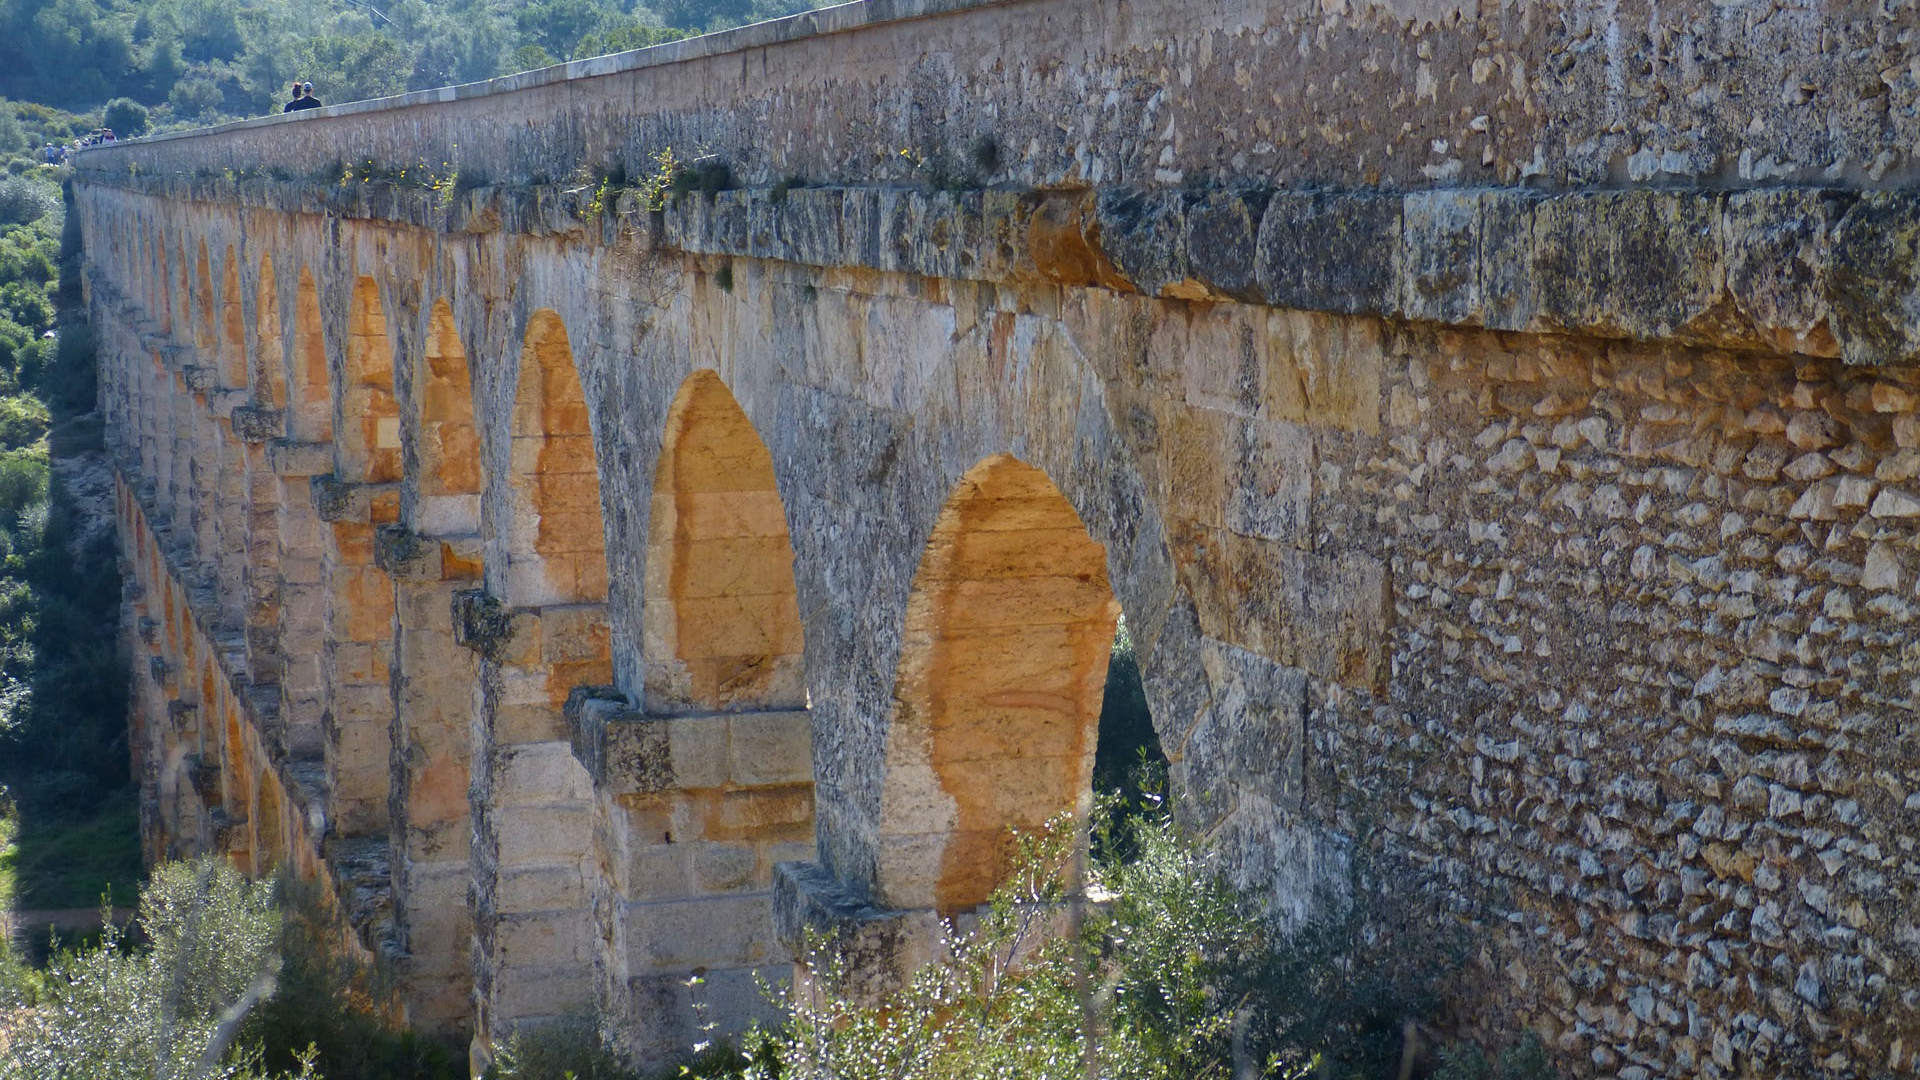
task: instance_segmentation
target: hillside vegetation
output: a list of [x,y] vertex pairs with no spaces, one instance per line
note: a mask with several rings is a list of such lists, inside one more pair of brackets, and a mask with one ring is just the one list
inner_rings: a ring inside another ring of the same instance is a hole
[[[161,0],[0,0],[0,96],[92,115],[113,100],[125,100],[105,121],[123,136],[152,128],[190,126],[278,111],[294,78],[311,81],[319,98],[329,104],[482,79],[589,55],[621,51],[820,6],[810,0],[658,0],[649,8],[627,0]],[[25,116],[29,129],[48,131],[45,117]]]

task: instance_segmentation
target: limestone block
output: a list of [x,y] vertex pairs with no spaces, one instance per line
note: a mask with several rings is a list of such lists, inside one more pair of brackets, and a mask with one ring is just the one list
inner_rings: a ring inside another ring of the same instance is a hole
[[575,868],[588,853],[583,839],[587,833],[584,810],[571,806],[521,805],[497,816],[499,860],[503,866]]
[[1802,341],[1828,318],[1827,282],[1836,214],[1834,200],[1826,193],[1810,189],[1774,188],[1731,193],[1724,202],[1722,221],[1728,290],[1738,308],[1759,328],[1791,335],[1783,340]]
[[808,783],[813,779],[811,717],[804,711],[734,714],[729,719],[730,736],[728,775],[733,784],[749,786]]
[[673,785],[677,789],[722,787],[729,776],[729,722],[725,715],[709,715],[665,718],[654,721],[666,727],[669,758]]
[[767,891],[645,903],[621,902],[616,909],[627,930],[629,970],[669,967],[684,970],[695,967],[724,967],[763,964],[787,959],[774,931]]
[[1840,356],[1849,364],[1884,364],[1909,362],[1920,355],[1920,200],[1906,192],[1871,192],[1863,194],[1847,211],[1834,230],[1830,268],[1826,280],[1826,299],[1831,315],[1831,331],[1840,344]]
[[753,884],[759,856],[754,845],[745,843],[711,842],[690,843],[690,862],[694,885],[703,893],[721,893],[738,891]]
[[794,260],[816,266],[837,266],[845,263],[841,219],[845,200],[839,190],[798,187],[787,190],[777,220],[780,237]]
[[1267,303],[1281,307],[1352,314],[1396,314],[1398,309],[1398,266],[1401,254],[1401,199],[1386,195],[1277,192],[1268,203],[1258,232],[1257,281]]
[[1379,561],[1362,554],[1324,555],[1228,532],[1203,532],[1186,538],[1176,546],[1187,555],[1180,574],[1196,604],[1201,627],[1207,636],[1233,644],[1286,665],[1304,668],[1321,677],[1350,686],[1372,688],[1385,676],[1383,647],[1387,622],[1386,569]]
[[1191,298],[1205,296],[1205,289],[1193,280],[1189,267],[1184,194],[1179,191],[1103,188],[1095,199],[1093,221],[1099,248],[1116,271],[1113,284],[1146,294]]
[[503,804],[557,800],[584,800],[592,795],[590,778],[573,756],[569,744],[549,742],[517,745],[501,748],[496,759],[496,796]]
[[529,912],[566,912],[583,904],[588,891],[578,867],[545,865],[523,866],[502,863],[498,869],[498,878],[493,897],[495,909],[502,913]]
[[1632,337],[1665,337],[1707,315],[1722,296],[1726,279],[1719,246],[1719,203],[1715,196],[1676,191],[1631,191],[1566,195],[1547,199],[1534,208],[1533,272],[1538,276],[1539,319],[1556,328]]
[[331,474],[333,467],[333,452],[330,444],[275,441],[268,444],[268,461],[275,474],[284,477],[313,477]]
[[942,926],[933,910],[890,910],[878,907],[855,895],[818,863],[780,863],[775,868],[771,903],[776,937],[790,954],[803,960],[812,942],[830,941],[852,978],[849,991],[866,1000],[878,1000],[899,986],[905,978],[933,957]]
[[1264,192],[1210,192],[1188,207],[1185,215],[1186,233],[1184,245],[1192,277],[1214,294],[1251,303],[1265,302],[1257,277],[1258,234],[1268,198]]
[[1481,319],[1480,269],[1481,193],[1440,190],[1410,193],[1404,198],[1399,309],[1405,317],[1447,323],[1472,323]]

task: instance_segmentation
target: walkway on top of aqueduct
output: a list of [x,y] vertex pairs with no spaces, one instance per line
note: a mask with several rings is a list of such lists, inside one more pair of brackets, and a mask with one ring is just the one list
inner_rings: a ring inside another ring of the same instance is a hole
[[[472,1042],[477,1066],[511,1027],[589,1008],[632,1053],[657,1060],[692,1043],[691,973],[728,1031],[763,1011],[753,977],[784,975],[803,927],[839,927],[877,988],[924,956],[937,919],[977,905],[1001,873],[1005,828],[1085,809],[1107,647],[1124,612],[1183,809],[1239,879],[1294,916],[1343,883],[1355,844],[1397,870],[1389,883],[1477,925],[1471,1013],[1494,1030],[1535,1027],[1579,1076],[1905,1075],[1920,1055],[1915,608],[1920,569],[1920,200],[1908,192],[1920,105],[1907,12],[1752,3],[1135,2],[864,3],[500,80],[94,148],[73,163],[129,587],[125,622],[149,857],[217,849],[256,873],[282,863],[329,881],[364,950],[391,960],[412,1022]],[[705,187],[648,205],[663,150],[697,163]]]

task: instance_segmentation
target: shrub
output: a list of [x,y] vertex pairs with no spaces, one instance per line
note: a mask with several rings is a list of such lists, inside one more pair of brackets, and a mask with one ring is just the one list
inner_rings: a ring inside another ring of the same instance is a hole
[[466,1077],[465,1055],[397,1027],[383,1008],[390,995],[385,973],[362,966],[338,951],[345,930],[316,883],[290,878],[282,881],[278,893],[284,918],[279,992],[248,1020],[247,1039],[262,1047],[264,1064],[270,1069],[297,1070],[306,1062],[329,1080],[453,1080]]
[[96,1076],[105,1077],[167,1076],[208,1080],[236,1080],[260,1075],[253,1053],[235,1046],[235,1035],[248,1012],[274,989],[279,918],[266,885],[250,883],[217,858],[161,866],[142,893],[138,930],[149,944],[136,948],[129,933],[110,926],[100,947],[58,954],[16,1007],[9,1021],[8,1054],[0,1060],[0,1077]]
[[[1164,804],[1105,828],[1130,835],[1095,848],[1126,853],[1094,867],[1093,883],[1107,902],[1089,911],[1080,935],[1060,935],[1070,829],[1060,822],[1020,839],[1020,867],[970,934],[949,928],[939,959],[918,971],[905,987],[872,1005],[854,1004],[854,982],[828,941],[809,950],[812,987],[787,994],[788,1024],[760,1040],[744,1065],[752,1080],[981,1080],[1009,1076],[1071,1080],[1227,1080],[1240,1077],[1345,1080],[1435,1074],[1414,1033],[1436,1020],[1440,981],[1458,969],[1460,941],[1415,922],[1418,907],[1384,900],[1368,858],[1355,857],[1353,892],[1322,904],[1322,915],[1287,933],[1231,886],[1205,847],[1179,829]],[[1547,1080],[1555,1074],[1536,1039],[1510,1049],[1495,1068],[1471,1046],[1445,1047],[1438,1058],[1443,1080]]]
[[56,193],[32,176],[19,175],[0,180],[0,225],[15,224],[29,224],[59,212],[60,204]]
[[134,137],[145,133],[149,126],[149,113],[146,107],[129,98],[119,97],[108,102],[103,111],[103,125],[122,137]]
[[44,500],[48,489],[49,469],[45,457],[31,450],[0,451],[0,521],[11,526],[18,523],[29,506]]

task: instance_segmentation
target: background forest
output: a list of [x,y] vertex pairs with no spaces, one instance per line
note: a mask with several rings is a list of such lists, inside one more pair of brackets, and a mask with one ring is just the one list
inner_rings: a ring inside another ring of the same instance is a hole
[[[621,51],[825,5],[813,0],[652,0],[648,7],[631,0],[40,0],[0,0],[0,98],[55,107],[68,113],[99,115],[122,136],[277,112],[292,79],[311,80],[321,101],[335,103],[479,80],[576,58]],[[18,122],[41,141],[60,141],[69,134],[57,115],[15,105]],[[0,129],[0,154],[8,135]]]

